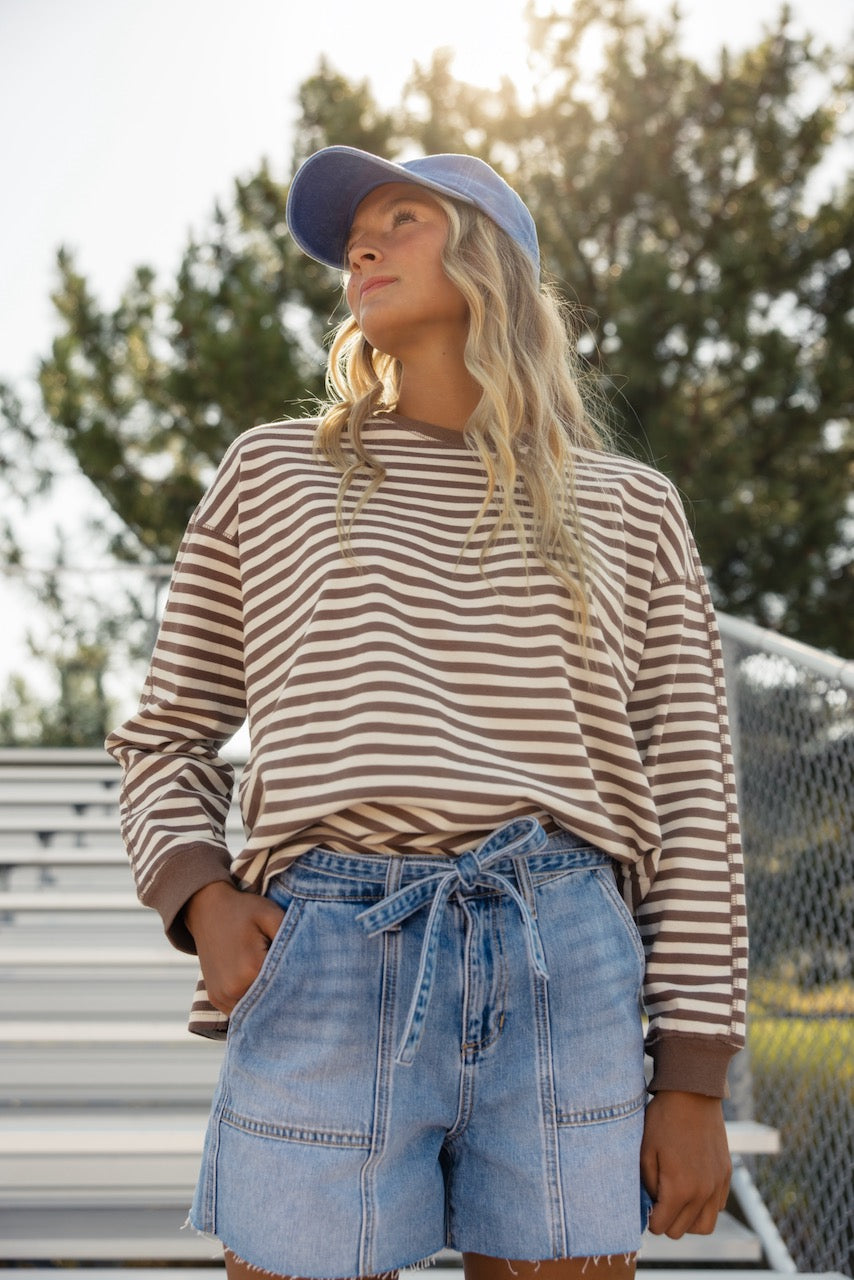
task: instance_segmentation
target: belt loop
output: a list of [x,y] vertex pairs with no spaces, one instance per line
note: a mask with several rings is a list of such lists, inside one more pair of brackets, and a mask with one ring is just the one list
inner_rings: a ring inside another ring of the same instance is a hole
[[[539,976],[547,980],[548,974],[542,942],[529,905],[512,881],[492,869],[492,864],[506,857],[516,859],[545,846],[548,838],[536,819],[526,818],[506,823],[488,837],[475,849],[451,860],[448,869],[431,872],[387,895],[382,901],[359,913],[356,918],[371,936],[401,927],[402,922],[430,903],[412,999],[407,1013],[403,1035],[394,1062],[406,1066],[413,1061],[422,1035],[431,993],[443,918],[449,899],[459,886],[470,888],[483,885],[508,893],[520,910],[532,965]],[[387,870],[387,889],[402,880],[402,858],[392,858]]]
[[513,865],[518,886],[520,893],[527,905],[533,919],[537,918],[535,890],[529,859],[530,854],[513,859]]
[[[386,871],[384,896],[387,897],[396,891],[400,886],[403,873],[403,858],[399,855],[389,854]],[[400,932],[403,923],[400,921],[389,927],[388,931]]]

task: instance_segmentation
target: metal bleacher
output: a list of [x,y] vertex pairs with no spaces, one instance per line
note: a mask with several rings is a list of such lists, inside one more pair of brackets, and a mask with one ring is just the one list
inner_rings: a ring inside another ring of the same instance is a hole
[[[118,771],[100,751],[0,750],[0,1268],[26,1267],[31,1278],[58,1265],[97,1269],[98,1280],[112,1280],[149,1265],[164,1280],[177,1268],[222,1271],[217,1245],[182,1229],[195,1176],[209,1100],[219,1066],[221,1046],[187,1034],[184,1021],[195,978],[195,961],[172,950],[163,937],[158,918],[137,904],[118,829]],[[729,1210],[712,1237],[647,1238],[639,1266],[651,1274],[665,1270],[672,1280],[702,1268],[707,1277],[725,1269],[728,1277],[793,1272],[795,1268],[740,1175]],[[778,1135],[764,1125],[747,1122],[728,1126],[732,1151],[773,1157]],[[442,1256],[433,1274],[459,1274],[457,1256]]]

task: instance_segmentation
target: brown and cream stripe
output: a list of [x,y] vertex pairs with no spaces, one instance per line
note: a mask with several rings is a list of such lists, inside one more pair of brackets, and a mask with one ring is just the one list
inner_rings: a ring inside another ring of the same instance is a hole
[[[142,901],[159,909],[174,944],[192,950],[180,913],[189,896],[206,882],[232,875],[247,889],[261,890],[289,861],[317,843],[347,852],[458,853],[514,815],[535,814],[548,826],[569,828],[614,856],[647,950],[646,1004],[657,1086],[720,1093],[727,1060],[742,1041],[746,942],[734,778],[727,738],[721,653],[709,594],[680,501],[669,481],[644,464],[609,454],[582,453],[576,459],[576,496],[594,565],[588,649],[579,643],[566,590],[506,532],[479,563],[486,530],[464,544],[483,497],[483,465],[459,434],[388,414],[371,421],[364,438],[388,474],[352,525],[352,559],[342,554],[334,519],[338,474],[313,452],[314,421],[276,423],[247,431],[233,445],[186,531],[139,713],[109,737],[108,748],[124,766],[123,829]],[[240,779],[247,843],[233,858],[224,839],[233,774],[220,749],[248,716],[252,752]],[[191,1025],[204,1034],[222,1034],[225,1022],[199,994]]]

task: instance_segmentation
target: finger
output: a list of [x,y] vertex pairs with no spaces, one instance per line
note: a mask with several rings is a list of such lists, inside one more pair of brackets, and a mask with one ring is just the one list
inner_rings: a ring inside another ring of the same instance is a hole
[[729,1199],[732,1173],[732,1163],[727,1152],[726,1166],[720,1182],[717,1206],[719,1211],[725,1209]]
[[672,1200],[659,1188],[659,1195],[655,1198],[649,1221],[649,1230],[655,1234],[668,1234],[678,1214],[680,1206]]
[[714,1231],[719,1213],[717,1191],[707,1198],[696,1213],[691,1222],[686,1226],[686,1231],[692,1234],[710,1235]]
[[641,1146],[640,1159],[640,1172],[642,1183],[652,1200],[657,1200],[659,1189],[660,1170],[657,1151],[653,1144],[644,1141]]
[[284,918],[284,913],[276,907],[272,912],[266,911],[256,923],[260,934],[263,940],[264,950],[268,950],[278,931]]
[[669,1238],[678,1239],[695,1229],[694,1225],[698,1220],[703,1207],[696,1201],[681,1204],[676,1211],[671,1213],[669,1223],[665,1233]]
[[717,1188],[711,1192],[696,1188],[691,1198],[683,1197],[681,1205],[676,1205],[666,1232],[672,1238],[679,1238],[686,1233],[710,1235],[715,1228],[719,1211],[719,1192]]
[[651,1197],[656,1200],[659,1184],[659,1173],[658,1162],[654,1155],[646,1157],[642,1150],[640,1164],[640,1174],[644,1186]]
[[657,1234],[666,1234],[669,1238],[678,1239],[692,1228],[693,1224],[700,1216],[704,1208],[707,1198],[692,1182],[682,1178],[663,1177],[660,1179],[658,1196],[650,1220],[650,1229]]
[[247,954],[238,971],[234,972],[220,987],[218,993],[220,1000],[218,1007],[225,1013],[230,1014],[258,977],[264,962],[269,946],[265,944],[256,948],[253,954]]
[[252,984],[260,966],[250,965],[243,965],[239,973],[231,973],[217,984],[212,982],[208,988],[208,997],[215,1006],[226,1014],[231,1014],[235,1006]]
[[714,1232],[718,1216],[718,1209],[716,1200],[708,1201],[707,1202],[694,1222],[689,1229],[691,1233],[696,1234],[709,1235]]

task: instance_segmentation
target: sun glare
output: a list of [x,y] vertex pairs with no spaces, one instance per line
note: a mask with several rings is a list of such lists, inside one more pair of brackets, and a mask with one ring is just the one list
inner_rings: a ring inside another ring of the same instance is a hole
[[460,0],[432,0],[423,16],[411,11],[402,25],[399,6],[387,0],[379,0],[371,9],[371,39],[356,39],[360,31],[364,37],[364,17],[355,13],[352,6],[341,4],[337,17],[324,34],[324,49],[332,62],[347,74],[367,78],[380,101],[396,102],[415,65],[428,66],[436,50],[448,49],[452,54],[451,72],[458,81],[494,90],[505,78],[510,80],[522,95],[530,88],[530,73],[527,62],[528,39],[524,0],[494,0],[460,4]]

